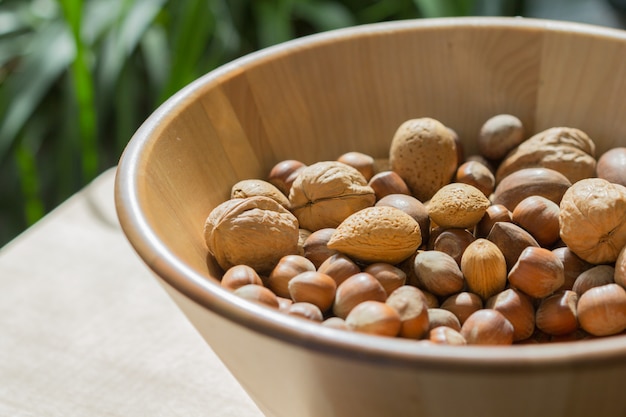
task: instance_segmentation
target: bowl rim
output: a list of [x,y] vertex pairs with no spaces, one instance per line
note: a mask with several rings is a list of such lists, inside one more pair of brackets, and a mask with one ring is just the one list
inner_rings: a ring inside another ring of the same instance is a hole
[[626,362],[626,336],[616,336],[582,341],[542,344],[523,344],[503,347],[493,346],[465,346],[461,347],[427,344],[409,340],[368,335],[327,328],[300,318],[287,315],[242,299],[196,271],[169,251],[165,242],[151,231],[149,221],[144,214],[138,193],[138,185],[143,175],[142,154],[153,145],[153,134],[166,124],[175,110],[185,106],[204,91],[230,74],[301,48],[315,47],[338,40],[387,32],[470,27],[485,28],[494,27],[536,31],[557,31],[616,39],[626,42],[626,31],[582,23],[518,17],[453,17],[447,18],[417,19],[361,25],[310,35],[256,51],[216,68],[179,90],[155,110],[137,130],[123,152],[116,170],[115,187],[115,204],[119,221],[127,238],[136,252],[157,277],[200,306],[248,329],[306,349],[354,360],[373,360],[407,368],[447,368],[453,365],[456,370],[491,372],[528,372],[538,368],[559,368],[577,366],[616,366],[617,362]]

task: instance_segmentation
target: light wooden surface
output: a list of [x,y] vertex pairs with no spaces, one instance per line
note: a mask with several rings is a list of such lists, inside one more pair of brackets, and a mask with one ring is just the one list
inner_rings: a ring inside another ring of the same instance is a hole
[[165,416],[258,417],[262,414],[174,304],[131,248],[118,225],[113,203],[114,170],[111,169],[26,232],[0,250],[0,416],[24,417]]

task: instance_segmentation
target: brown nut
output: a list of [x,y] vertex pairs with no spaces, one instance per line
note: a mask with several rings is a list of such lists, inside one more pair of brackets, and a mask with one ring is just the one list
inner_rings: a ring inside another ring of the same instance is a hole
[[310,271],[315,271],[315,267],[311,261],[300,255],[287,255],[282,257],[270,273],[266,281],[266,286],[278,296],[286,298],[291,298],[288,286],[290,280],[297,275],[303,272]]
[[390,194],[377,201],[376,206],[387,206],[394,207],[403,211],[413,217],[418,222],[422,236],[422,241],[423,243],[427,242],[429,238],[431,225],[427,210],[424,204],[412,196],[403,194]]
[[514,266],[524,249],[528,247],[540,247],[539,243],[524,229],[512,223],[504,222],[499,222],[494,224],[490,232],[486,238],[495,244],[502,252],[506,261],[507,270],[509,270]]
[[503,205],[499,204],[493,204],[489,207],[488,207],[483,217],[476,226],[475,231],[475,237],[487,237],[493,226],[496,222],[512,222],[512,212]]
[[566,190],[571,186],[571,182],[564,175],[557,171],[546,168],[526,168],[514,172],[497,182],[496,188],[492,197],[492,204],[502,204],[512,212],[516,205],[525,198],[534,195],[542,196],[558,204],[559,204]]
[[395,194],[410,195],[410,190],[402,178],[394,171],[386,170],[388,171],[383,171],[376,174],[369,180],[368,185],[374,190],[377,201],[388,195]]
[[293,182],[301,170],[307,166],[303,163],[296,160],[285,160],[276,164],[270,171],[268,178],[268,182],[272,184],[276,187],[286,196],[288,196]]
[[581,180],[572,185],[564,195],[560,205],[560,232],[561,238],[569,248],[581,258],[590,263],[597,264],[615,262],[620,251],[626,244],[626,187],[598,178],[590,178]]
[[626,147],[618,147],[610,149],[601,155],[597,162],[596,169],[597,177],[604,179],[610,182],[626,186]]
[[511,286],[520,290],[526,294],[534,298],[544,298],[558,290],[564,284],[564,268],[562,263],[558,257],[551,251],[547,249],[532,246],[526,248],[520,255],[516,263],[508,274],[508,280]]
[[333,249],[328,248],[327,244],[335,230],[334,228],[324,228],[313,232],[306,238],[302,246],[303,250],[303,255],[312,262],[315,266],[317,268],[328,258],[334,254],[338,253],[338,251]]
[[301,317],[306,319],[321,323],[323,320],[323,313],[317,305],[307,302],[295,302],[287,308],[285,312],[290,315]]
[[479,190],[475,187],[471,185],[460,183],[453,183],[442,186],[432,197],[427,206],[428,212],[430,217],[438,226],[448,228],[473,228],[482,218],[486,210],[491,204],[488,198]]
[[436,251],[424,251],[418,253],[414,260],[414,266],[415,276],[421,287],[437,296],[448,296],[461,291],[465,284],[462,273],[454,258],[444,252]]
[[344,254],[340,253],[336,253],[325,260],[318,268],[318,272],[323,273],[332,277],[338,285],[340,284],[348,278],[362,271],[360,268],[351,258]]
[[440,188],[450,182],[456,170],[458,161],[455,137],[454,133],[439,121],[431,118],[419,118],[406,121],[399,126],[392,139],[390,150],[390,165],[392,170],[400,175],[409,187],[412,195],[422,202],[429,200]]
[[380,301],[364,301],[353,308],[345,319],[346,323],[350,329],[359,332],[383,336],[388,336],[393,337],[397,336],[402,324],[400,316],[394,308]]
[[473,186],[482,192],[488,198],[493,192],[495,188],[495,178],[492,172],[483,164],[477,161],[467,161],[459,166],[455,176],[456,182],[468,184]]
[[414,253],[420,245],[422,240],[420,227],[415,219],[401,210],[393,207],[383,206],[374,206],[365,208],[351,215],[338,225],[327,246],[346,254],[352,258],[367,263],[384,262],[394,264],[398,263],[406,259]]
[[407,278],[406,273],[401,269],[389,263],[375,263],[367,266],[364,271],[374,276],[381,284],[387,294],[391,294],[396,289],[406,284]]
[[611,265],[596,265],[582,272],[576,279],[571,289],[579,296],[591,288],[612,283],[615,283],[614,277],[615,273],[615,268]]
[[278,188],[269,182],[258,179],[247,179],[238,182],[231,187],[230,199],[240,198],[244,198],[256,196],[263,196],[271,198],[284,207],[289,209],[289,200]]
[[206,219],[204,230],[204,237],[208,249],[222,269],[226,270],[235,265],[242,264],[248,265],[261,274],[269,272],[283,256],[297,252],[299,233],[298,220],[286,209],[274,200],[264,196],[255,196],[242,199],[234,199],[228,200],[214,208]]
[[304,245],[305,241],[309,238],[312,233],[312,232],[305,229],[300,228],[299,231],[298,247],[296,255],[297,254],[303,256],[304,256],[305,252],[304,251]]
[[440,307],[453,313],[458,318],[461,326],[469,316],[476,311],[483,308],[483,301],[477,294],[465,291],[450,296],[441,303]]
[[617,284],[608,284],[599,287],[595,287],[590,289],[579,297],[577,306],[579,323],[582,329],[595,336],[607,336],[620,333],[626,329],[626,290]]
[[252,284],[247,284],[236,289],[233,293],[242,298],[247,300],[277,309],[279,309],[279,302],[277,297],[272,291],[265,287],[260,285]]
[[462,346],[467,344],[465,339],[460,332],[456,330],[446,326],[440,326],[435,328],[434,328],[429,331],[429,340],[434,343],[440,345],[447,345]]
[[625,288],[626,288],[626,245],[620,252],[617,259],[615,264],[614,281],[618,284]]
[[571,334],[578,329],[577,307],[578,295],[573,291],[567,290],[558,292],[543,299],[538,306],[536,313],[536,326],[545,333],[556,336],[562,336]]
[[437,234],[437,236],[432,246],[432,250],[443,252],[451,256],[460,267],[460,264],[463,253],[468,246],[476,239],[473,234],[466,229],[454,228],[444,230]]
[[335,293],[337,285],[333,278],[325,274],[315,271],[306,271],[294,276],[288,283],[288,289],[291,299],[296,303],[303,302],[307,302],[317,306],[323,312],[329,310],[334,301]]
[[553,245],[560,237],[559,215],[560,209],[558,204],[541,196],[530,196],[521,201],[515,208],[512,213],[512,221],[523,228],[530,233],[541,246],[546,247]]
[[489,298],[485,304],[485,308],[496,310],[503,314],[512,325],[514,330],[513,335],[513,341],[515,342],[527,339],[534,333],[535,327],[535,309],[529,296],[515,289],[509,288]]
[[401,327],[398,333],[399,337],[414,339],[420,339],[425,335],[429,328],[428,308],[423,293],[415,287],[405,285],[391,292],[389,296],[385,302],[397,311],[401,320]]
[[279,311],[284,312],[286,313],[290,307],[293,303],[293,302],[294,301],[289,298],[281,297],[277,296],[279,307],[278,306]]
[[365,301],[371,300],[384,302],[387,298],[387,294],[378,280],[369,273],[362,272],[352,276],[341,283],[336,290],[333,308],[333,313],[337,316],[345,319],[350,311],[357,305]]
[[344,319],[337,317],[332,316],[326,319],[320,324],[325,327],[332,328],[340,330],[350,330]]
[[486,239],[480,238],[475,241],[468,246],[463,255],[461,262],[461,267],[468,289],[485,300],[505,289],[507,275],[506,262],[504,256],[498,246]]
[[564,285],[558,290],[571,290],[576,279],[581,273],[593,266],[593,265],[581,259],[566,246],[562,246],[554,249],[552,251],[562,262],[564,266]]
[[524,127],[520,119],[513,115],[507,114],[499,114],[488,119],[481,127],[477,140],[478,149],[481,155],[490,160],[500,160],[510,151],[520,144],[525,138],[525,132]]
[[477,311],[468,317],[461,329],[460,333],[465,339],[468,345],[509,345],[513,344],[514,328],[510,322],[503,314],[496,310],[490,309],[483,309]]
[[561,127],[553,127],[538,133],[523,142],[509,153],[499,165],[496,176],[498,182],[506,176],[518,170],[526,168],[541,167],[552,169],[561,173],[572,183],[595,175],[596,162],[595,157],[595,145],[585,132],[575,128]]
[[440,308],[428,308],[427,312],[428,312],[429,329],[433,329],[440,326],[444,326],[449,327],[457,331],[461,331],[461,324],[458,318],[451,312],[447,310]]
[[299,174],[292,185],[289,196],[291,210],[298,220],[301,227],[313,231],[325,228],[335,228],[350,215],[364,208],[372,206],[375,202],[374,192],[367,184],[366,180],[361,173],[354,168],[338,161],[322,161],[306,167]]
[[345,153],[338,157],[337,161],[344,163],[351,166],[359,171],[368,182],[373,176],[375,172],[375,161],[373,157],[369,155],[359,152],[354,151]]
[[247,265],[235,265],[227,270],[224,274],[220,282],[222,287],[234,290],[244,285],[250,284],[263,285],[262,279],[260,277],[254,269]]

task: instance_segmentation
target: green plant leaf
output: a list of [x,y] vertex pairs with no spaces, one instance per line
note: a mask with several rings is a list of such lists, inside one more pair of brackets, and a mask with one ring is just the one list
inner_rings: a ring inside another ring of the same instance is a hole
[[32,42],[19,66],[19,70],[14,73],[5,82],[0,93],[5,96],[4,103],[9,106],[3,110],[2,124],[0,128],[0,162],[3,160],[18,134],[46,94],[59,77],[73,62],[76,52],[75,45],[67,27],[63,22],[55,21],[43,26],[33,34]]
[[317,31],[325,31],[354,25],[356,22],[349,10],[339,2],[333,1],[309,1],[303,2],[302,1],[294,4],[293,12],[295,16],[302,18],[312,24]]

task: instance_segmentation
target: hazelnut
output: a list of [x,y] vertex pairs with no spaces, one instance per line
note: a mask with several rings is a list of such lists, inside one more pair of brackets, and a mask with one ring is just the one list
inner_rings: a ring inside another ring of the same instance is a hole
[[350,166],[351,166],[359,171],[368,182],[373,176],[375,172],[375,162],[374,158],[369,155],[359,152],[353,151],[345,153],[338,157],[337,161],[341,162]]
[[289,281],[298,274],[308,271],[315,271],[315,267],[310,260],[300,255],[287,255],[282,257],[274,268],[270,273],[267,279],[266,286],[278,296],[287,298],[291,297],[288,287]]
[[542,331],[548,334],[556,336],[562,336],[571,334],[578,329],[577,308],[578,296],[574,291],[568,290],[564,290],[556,293],[541,300],[536,312],[536,326]]
[[333,313],[337,316],[345,319],[350,311],[357,305],[365,301],[371,300],[384,302],[387,297],[385,290],[378,280],[369,273],[361,272],[350,277],[337,286],[333,308]]
[[477,161],[467,161],[459,166],[456,172],[456,177],[455,175],[456,182],[472,185],[482,192],[488,198],[493,192],[495,188],[495,178],[492,172],[483,164]]
[[276,164],[270,171],[268,178],[268,182],[272,184],[276,187],[286,196],[288,196],[293,182],[301,170],[307,166],[303,163],[296,160],[285,160]]
[[267,306],[272,308],[279,309],[279,302],[277,297],[272,291],[265,287],[260,285],[252,284],[248,284],[240,287],[234,290],[234,294],[244,299]]
[[608,150],[600,156],[597,162],[596,169],[597,177],[604,179],[610,182],[626,186],[626,147],[617,147]]
[[306,271],[294,276],[288,283],[288,289],[291,299],[296,303],[303,302],[307,302],[317,306],[323,312],[328,310],[333,305],[337,285],[333,278],[325,274],[315,271]]
[[535,329],[535,310],[531,299],[525,294],[513,288],[509,288],[493,296],[486,301],[485,308],[496,310],[503,314],[513,326],[513,341],[515,342],[527,339],[532,335]]
[[464,251],[475,239],[474,235],[466,229],[455,228],[452,228],[441,231],[437,235],[432,246],[432,250],[443,252],[451,256],[460,267],[461,259]]
[[397,311],[401,320],[401,327],[398,333],[400,337],[415,339],[420,339],[425,335],[429,328],[428,308],[423,293],[415,287],[407,286],[400,287],[391,293],[385,302]]
[[377,201],[388,195],[395,194],[410,195],[410,190],[404,181],[396,172],[387,170],[378,173],[371,177],[368,183],[369,186],[374,190]]
[[387,294],[391,294],[395,289],[405,285],[407,278],[406,273],[401,269],[389,263],[375,263],[367,266],[364,271],[372,275],[381,283]]
[[429,340],[434,343],[440,345],[449,345],[462,346],[467,344],[465,339],[460,332],[456,330],[446,326],[440,326],[430,330],[429,335]]
[[512,213],[512,221],[523,228],[530,233],[541,246],[546,247],[550,246],[557,242],[560,236],[559,215],[560,209],[558,204],[541,196],[530,196],[518,203]]
[[440,307],[453,313],[458,318],[461,326],[469,316],[474,312],[483,308],[483,300],[477,295],[473,293],[464,291],[450,296],[443,301]]
[[325,327],[332,328],[340,330],[350,330],[344,319],[337,317],[332,316],[324,320],[321,324],[321,325]]
[[503,254],[499,248],[492,242],[484,238],[480,238],[471,243],[467,248],[464,253],[461,260],[461,270],[470,291],[478,295],[485,300],[501,291],[505,288],[507,276],[506,262]]
[[327,247],[327,244],[335,230],[334,228],[324,228],[313,232],[306,238],[302,246],[304,254],[303,255],[312,262],[317,269],[328,258],[332,255],[338,253],[338,251]]
[[579,323],[582,329],[595,336],[607,336],[620,333],[626,329],[626,290],[617,284],[607,284],[602,286],[591,288],[579,297],[577,306]]
[[325,274],[333,278],[338,285],[340,284],[348,278],[362,271],[361,269],[351,258],[344,254],[340,253],[336,253],[328,258],[318,267],[317,271]]
[[221,280],[221,286],[229,289],[234,290],[244,285],[250,284],[263,285],[263,281],[254,269],[247,265],[235,265],[228,269],[224,274]]
[[322,312],[318,306],[314,304],[306,302],[295,302],[289,306],[285,312],[290,315],[301,317],[306,319],[321,323],[323,320],[323,316]]
[[626,288],[626,246],[624,246],[618,255],[618,257],[615,263],[614,280],[615,282],[625,288]]
[[449,255],[443,252],[437,251],[424,251],[417,254],[414,260],[414,266],[415,276],[421,287],[437,296],[447,296],[458,292],[462,290],[464,286],[464,282],[463,275],[456,261]]
[[612,265],[596,265],[582,272],[576,279],[571,289],[579,296],[580,296],[589,289],[595,287],[612,283],[615,283],[614,279],[615,269]]
[[364,301],[353,308],[347,316],[345,320],[348,327],[354,331],[377,335],[394,337],[398,335],[402,325],[400,316],[394,308],[380,301]]
[[496,310],[490,309],[483,309],[475,312],[469,316],[463,325],[460,332],[466,341],[468,345],[509,345],[513,344],[514,328],[510,322],[503,314]]
[[503,205],[499,204],[493,204],[489,207],[488,207],[485,213],[479,222],[476,226],[475,231],[475,237],[487,237],[493,226],[496,222],[512,222],[512,212]]
[[461,324],[458,318],[451,312],[447,310],[440,308],[428,308],[427,311],[428,315],[429,329],[433,329],[440,326],[444,326],[449,327],[460,332],[461,328]]
[[564,283],[560,290],[571,290],[576,279],[581,273],[593,266],[593,265],[581,259],[566,246],[562,246],[554,249],[552,251],[561,261],[564,266]]
[[508,280],[511,286],[520,290],[526,294],[534,298],[543,298],[553,293],[563,285],[564,281],[564,270],[563,265],[559,258],[551,251],[547,249],[532,246],[526,248],[521,254],[516,263],[508,274]]

